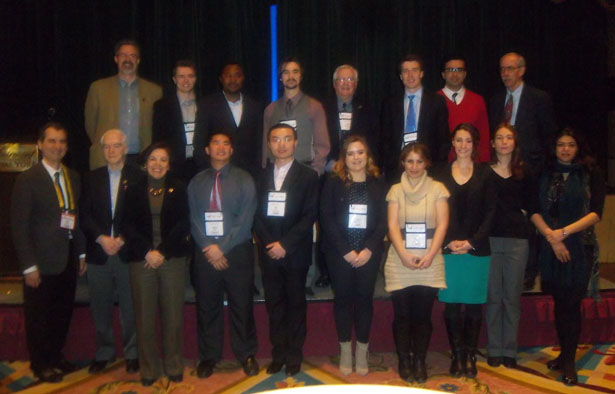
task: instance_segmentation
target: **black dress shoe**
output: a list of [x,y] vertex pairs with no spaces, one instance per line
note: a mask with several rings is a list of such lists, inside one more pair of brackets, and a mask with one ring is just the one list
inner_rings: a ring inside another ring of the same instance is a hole
[[487,357],[487,364],[492,367],[499,367],[502,363],[502,358],[500,357]]
[[328,275],[320,275],[318,279],[316,280],[315,285],[318,288],[325,288],[329,286],[330,284],[330,279]]
[[285,372],[287,376],[293,376],[297,374],[300,370],[300,364],[292,365],[288,365],[287,363],[286,367]]
[[515,368],[517,367],[517,363],[515,358],[511,357],[503,357],[502,360],[502,364],[507,368]]
[[399,356],[398,354],[398,373],[401,379],[408,382],[412,382],[414,378],[413,368],[412,368],[410,356],[409,355]]
[[56,383],[62,381],[63,377],[61,373],[56,372],[54,369],[50,368],[46,368],[38,371],[33,371],[35,376],[39,381],[43,382]]
[[561,370],[561,360],[559,356],[558,357],[554,359],[547,362],[547,367],[549,370],[556,371]]
[[259,370],[259,366],[254,356],[249,356],[246,360],[241,363],[244,373],[248,376],[254,376],[258,374]]
[[169,380],[173,382],[178,383],[182,381],[183,379],[183,374],[179,374],[177,375],[172,375],[168,376]]
[[206,378],[210,377],[213,373],[213,372],[216,362],[211,360],[205,360],[207,361],[202,361],[198,364],[196,369],[197,375],[200,378]]
[[78,370],[78,367],[64,358],[61,358],[56,364],[55,362],[54,368],[56,368],[60,370],[63,374],[68,374]]
[[100,373],[106,368],[109,361],[107,360],[96,360],[91,363],[91,364],[88,370],[90,374],[95,374]]
[[267,368],[266,371],[268,374],[274,374],[279,372],[282,368],[284,364],[283,362],[274,360],[274,361],[271,362]]
[[141,380],[141,384],[146,387],[152,386],[155,383],[157,379],[150,379],[142,378]]
[[139,371],[139,360],[137,359],[126,359],[125,364],[125,369],[127,373],[131,374],[135,373]]
[[574,367],[569,367],[571,368],[565,368],[563,369],[562,380],[565,385],[570,386],[578,384],[578,380],[576,371]]

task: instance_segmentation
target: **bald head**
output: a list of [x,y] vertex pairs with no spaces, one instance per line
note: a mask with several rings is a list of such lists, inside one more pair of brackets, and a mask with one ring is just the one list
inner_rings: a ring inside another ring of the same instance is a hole
[[111,170],[119,170],[123,168],[127,151],[126,135],[120,129],[112,129],[105,132],[102,136],[100,142],[103,150],[103,154],[108,166]]

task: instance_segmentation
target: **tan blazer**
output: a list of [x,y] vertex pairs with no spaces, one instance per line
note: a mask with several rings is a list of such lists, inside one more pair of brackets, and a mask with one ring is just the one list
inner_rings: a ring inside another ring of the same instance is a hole
[[[90,151],[90,170],[106,164],[99,143],[101,136],[107,131],[114,128],[119,128],[119,119],[118,76],[110,77],[98,80],[92,83],[89,89],[85,104],[84,114],[86,132],[91,142]],[[139,136],[142,150],[151,144],[152,130],[153,104],[162,97],[162,90],[160,86],[143,78],[139,78]]]

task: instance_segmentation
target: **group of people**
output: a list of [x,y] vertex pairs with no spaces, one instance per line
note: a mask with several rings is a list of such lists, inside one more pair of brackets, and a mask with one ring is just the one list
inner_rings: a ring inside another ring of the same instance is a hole
[[[140,52],[136,41],[122,40],[114,48],[118,74],[92,83],[85,104],[86,131],[91,140],[90,171],[82,180],[61,163],[67,149],[67,129],[54,121],[42,127],[37,141],[43,160],[17,178],[13,192],[11,212],[14,240],[24,277],[26,329],[32,371],[42,381],[56,382],[76,368],[61,355],[70,320],[77,273],[87,275],[97,348],[90,373],[102,372],[116,357],[112,325],[115,298],[119,305],[127,372],[140,372],[143,385],[151,385],[163,374],[176,383],[183,379],[183,310],[186,282],[190,276],[196,292],[198,348],[197,377],[208,378],[221,358],[224,332],[223,301],[228,300],[231,347],[247,376],[258,374],[256,327],[253,313],[254,243],[262,273],[273,358],[266,372],[293,375],[300,371],[306,334],[305,281],[312,260],[314,222],[319,225],[319,285],[332,285],[342,374],[367,374],[374,287],[384,257],[385,290],[390,291],[394,310],[393,330],[400,378],[423,383],[427,378],[426,356],[432,331],[432,308],[436,297],[445,304],[444,318],[451,348],[450,375],[475,377],[478,341],[485,308],[490,366],[516,367],[517,333],[527,261],[535,249],[544,289],[554,296],[556,327],[563,352],[547,366],[562,371],[564,383],[575,384],[574,357],[581,327],[580,302],[584,296],[595,256],[593,226],[601,219],[605,184],[579,133],[566,127],[557,136],[549,95],[524,83],[525,59],[514,52],[500,58],[500,72],[505,89],[490,101],[489,113],[482,97],[464,87],[466,61],[457,55],[443,61],[444,88],[434,94],[422,88],[423,62],[418,55],[407,55],[398,65],[403,92],[384,101],[379,122],[372,109],[354,99],[359,75],[354,67],[342,64],[332,74],[336,98],[325,105],[301,92],[302,67],[295,58],[282,61],[279,76],[285,93],[264,109],[242,92],[244,77],[240,64],[226,63],[219,74],[221,91],[197,100],[195,93],[196,67],[191,61],[178,61],[172,73],[176,91],[163,98],[161,87],[137,76]],[[158,355],[157,319],[160,310],[163,363]]]

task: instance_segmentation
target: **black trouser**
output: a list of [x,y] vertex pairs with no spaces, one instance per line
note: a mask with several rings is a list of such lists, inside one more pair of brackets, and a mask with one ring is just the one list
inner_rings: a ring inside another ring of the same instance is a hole
[[433,305],[439,289],[425,286],[411,286],[400,290],[393,291],[391,295],[394,311],[393,332],[398,355],[407,355],[412,352],[419,356],[424,357],[427,351],[431,337],[432,329],[431,317]]
[[373,296],[376,279],[378,272],[381,254],[377,252],[372,254],[371,259],[364,265],[358,268],[352,266],[337,253],[329,253],[327,262],[334,292],[334,314],[339,342],[347,342],[351,340],[353,324],[357,340],[362,343],[368,343],[373,313]]
[[[446,303],[444,314],[445,321],[449,335],[449,340],[452,351],[465,350],[472,354],[476,352],[478,345],[482,320],[482,310],[483,304],[474,304]],[[465,311],[462,313],[462,306],[465,306]]]
[[581,303],[587,292],[586,287],[557,287],[551,286],[551,291],[554,301],[554,306],[555,324],[561,348],[560,358],[562,362],[561,365],[570,368],[574,366],[576,350],[578,345],[580,334],[582,321],[581,310]]
[[215,270],[197,250],[195,258],[194,278],[197,306],[197,323],[199,350],[199,358],[204,361],[218,361],[222,356],[224,332],[223,304],[225,291],[227,296],[230,325],[230,337],[231,347],[237,359],[243,361],[248,357],[256,354],[257,348],[257,341],[253,310],[253,296],[254,266],[252,245],[250,241],[237,246],[225,255],[228,261],[229,268],[221,271]]
[[56,275],[42,275],[40,284],[37,288],[29,287],[24,283],[24,304],[26,336],[32,371],[37,372],[54,366],[62,357],[61,351],[65,343],[71,320],[75,294],[77,272],[76,261],[71,243],[69,261],[63,272]]
[[[309,266],[306,259],[302,258],[295,261],[289,257],[279,260],[270,259],[265,253],[261,253],[263,284],[265,295],[265,302],[269,317],[269,325],[270,341],[272,345],[272,357],[274,362],[279,362],[294,366],[301,364],[303,356],[302,349],[306,336],[306,317],[307,305],[305,297],[305,282]],[[309,253],[309,248],[301,248],[303,253]]]

